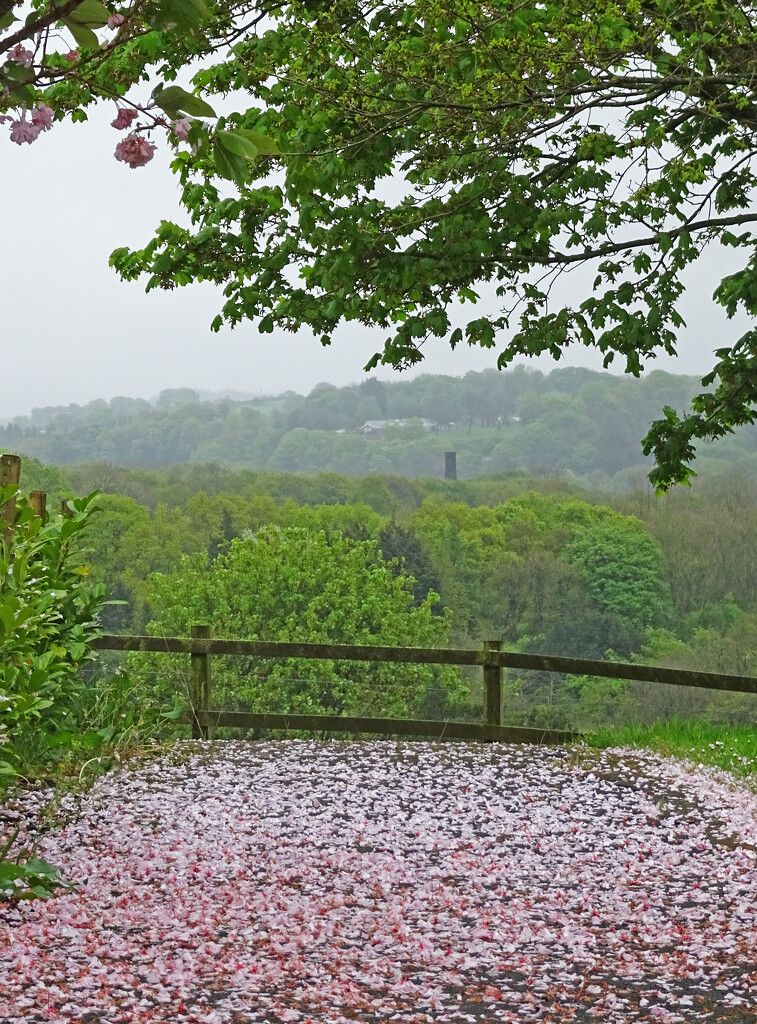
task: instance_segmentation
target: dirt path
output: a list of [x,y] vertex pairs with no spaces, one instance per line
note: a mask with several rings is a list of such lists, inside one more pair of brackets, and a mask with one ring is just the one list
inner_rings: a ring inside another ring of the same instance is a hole
[[466,744],[288,743],[186,745],[192,756],[106,777],[84,801],[78,818],[44,843],[43,854],[82,883],[78,892],[0,913],[0,1020],[1,1024],[155,1022],[396,1022],[560,1021],[755,1022],[757,1011],[757,797],[657,757],[608,752],[579,758],[556,749]]

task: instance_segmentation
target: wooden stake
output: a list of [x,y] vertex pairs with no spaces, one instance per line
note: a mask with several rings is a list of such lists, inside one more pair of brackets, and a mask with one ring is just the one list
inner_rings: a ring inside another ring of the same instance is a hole
[[[0,487],[13,486],[18,487],[20,479],[21,465],[21,459],[18,455],[0,455]],[[16,499],[15,495],[0,507],[0,520],[4,520],[8,524],[3,531],[3,539],[10,541],[12,537],[16,506]]]
[[45,523],[47,519],[46,504],[46,492],[42,491],[31,491],[29,497],[29,503],[34,510],[36,515]]
[[[192,739],[210,739],[210,725],[198,722],[196,712],[208,712],[211,698],[211,655],[207,653],[191,653],[191,674],[192,692],[191,697],[193,716]],[[208,624],[193,624],[190,631],[192,639],[210,639],[210,628]]]
[[[485,663],[483,669],[485,720],[488,725],[501,725],[502,689],[502,668],[498,663],[490,664]],[[491,651],[499,652],[502,648],[502,640],[489,640],[484,642],[484,654]]]

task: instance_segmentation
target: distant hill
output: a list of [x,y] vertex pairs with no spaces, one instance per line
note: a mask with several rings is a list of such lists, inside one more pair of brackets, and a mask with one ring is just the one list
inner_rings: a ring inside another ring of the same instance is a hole
[[[579,368],[558,368],[547,374],[518,366],[510,371],[471,372],[462,377],[427,375],[389,383],[371,377],[345,388],[320,383],[307,395],[251,396],[242,392],[202,393],[186,388],[165,390],[153,401],[123,397],[77,405],[38,408],[0,428],[0,447],[56,464],[92,461],[147,469],[172,463],[211,462],[231,467],[309,472],[335,471],[356,476],[383,472],[411,477],[444,475],[444,451],[455,450],[461,479],[512,470],[547,476],[564,475],[600,485],[637,478],[645,463],[639,446],[651,420],[660,416],[664,404],[683,412],[699,386],[698,378],[655,371],[638,380]],[[757,429],[749,427],[701,452],[698,468],[725,461],[753,472],[757,449]],[[378,429],[360,430],[367,422],[382,424]]]

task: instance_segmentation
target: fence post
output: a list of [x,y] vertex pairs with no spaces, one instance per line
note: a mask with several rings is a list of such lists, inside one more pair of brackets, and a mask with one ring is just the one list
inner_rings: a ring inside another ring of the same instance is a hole
[[42,491],[31,491],[29,497],[29,504],[34,510],[36,516],[40,518],[44,525],[47,519],[46,506],[46,492]]
[[[20,481],[21,457],[14,455],[5,454],[0,456],[0,487],[12,486],[18,487]],[[13,525],[15,517],[16,499],[15,495],[0,507],[0,519],[4,520],[9,524],[3,532],[3,538],[8,541],[12,539]]]
[[[489,663],[485,661],[483,669],[485,720],[487,724],[496,725],[501,725],[502,687],[502,667],[498,664]],[[484,644],[484,655],[491,651],[500,651],[502,647],[502,640],[486,640]]]
[[[211,655],[207,653],[196,653],[192,652],[191,660],[192,711],[195,716],[192,728],[192,739],[210,739],[210,727],[197,721],[196,712],[208,712],[211,696]],[[210,637],[210,626],[206,624],[193,624],[190,631],[192,639],[206,639]]]

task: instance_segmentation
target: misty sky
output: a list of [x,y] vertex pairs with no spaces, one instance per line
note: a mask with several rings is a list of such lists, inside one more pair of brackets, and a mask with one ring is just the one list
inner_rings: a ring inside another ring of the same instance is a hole
[[[3,302],[0,421],[43,405],[77,403],[119,395],[151,398],[164,388],[187,386],[207,390],[235,389],[255,393],[306,392],[321,380],[341,385],[362,379],[364,363],[381,344],[384,332],[351,325],[343,328],[330,349],[323,349],[309,332],[258,336],[252,324],[214,334],[208,328],[222,301],[221,291],[209,284],[146,295],[142,283],[123,284],[106,264],[111,251],[121,245],[144,245],[161,218],[180,220],[178,186],[169,169],[170,149],[162,138],[153,163],[133,171],[112,157],[120,134],[108,126],[116,107],[106,103],[84,125],[57,124],[33,144],[20,147],[8,141],[6,125],[0,129],[0,155],[4,195],[0,260]],[[709,253],[691,275],[683,312],[689,326],[681,338],[679,359],[659,359],[647,367],[702,375],[712,365],[711,352],[741,335],[744,324],[728,323],[710,298],[733,252]],[[496,351],[459,348],[455,353],[438,341],[418,371],[457,374],[496,366]],[[573,274],[561,283],[562,295],[575,302],[577,293],[588,293],[592,275]],[[601,359],[591,351],[574,349],[565,364],[601,367]],[[555,365],[551,358],[533,362],[547,371]],[[397,376],[396,371],[381,369],[377,374],[387,380]]]

